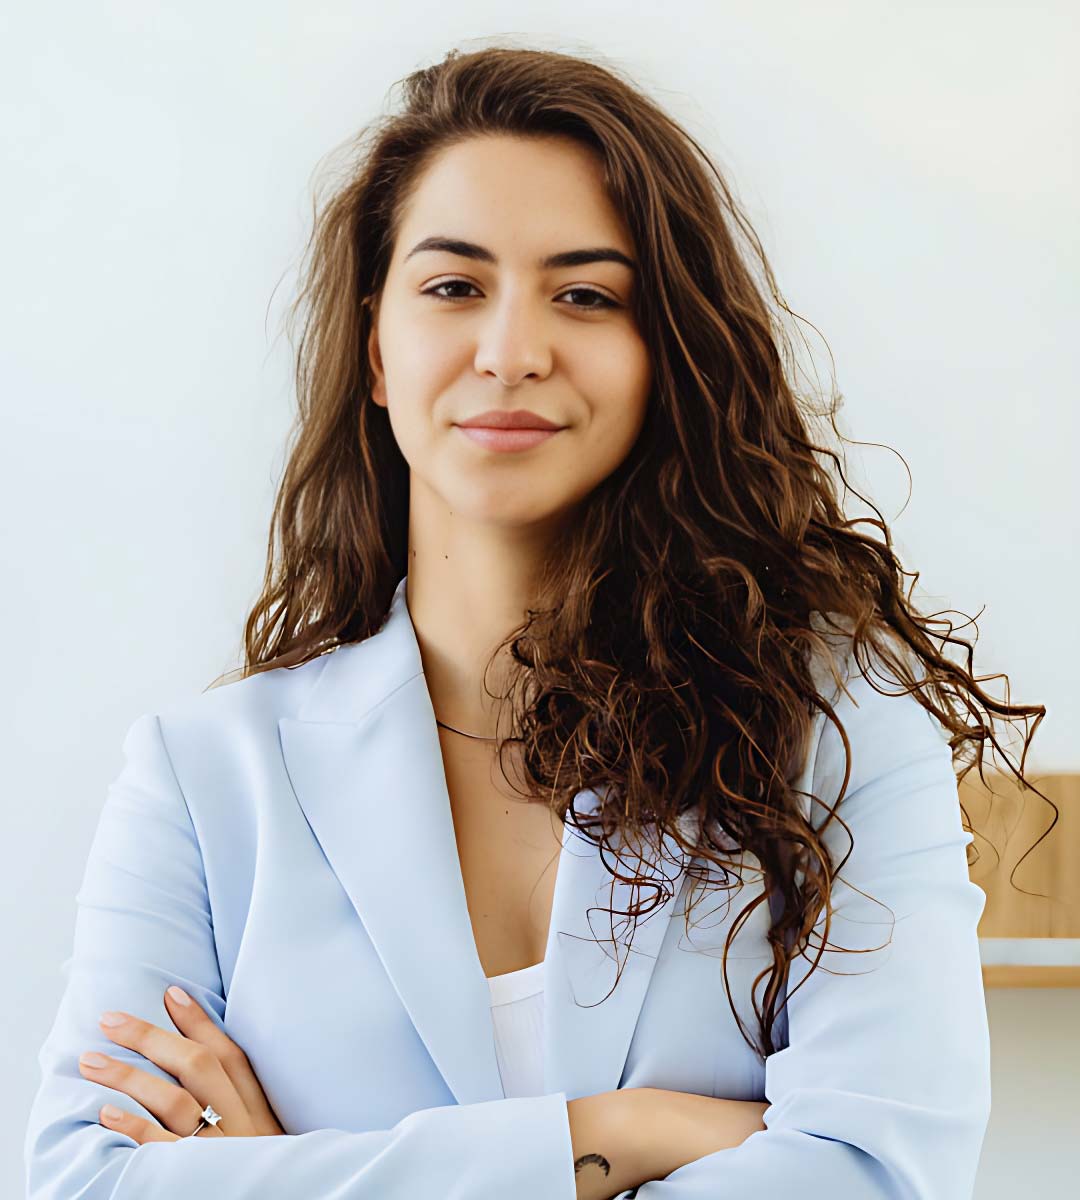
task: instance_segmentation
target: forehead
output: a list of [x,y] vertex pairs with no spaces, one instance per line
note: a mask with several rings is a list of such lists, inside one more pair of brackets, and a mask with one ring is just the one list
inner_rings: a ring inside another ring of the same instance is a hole
[[425,168],[402,209],[394,258],[401,260],[420,239],[453,231],[455,236],[492,247],[500,258],[520,256],[530,263],[549,253],[580,245],[606,243],[632,256],[632,243],[623,220],[604,190],[602,165],[594,152],[572,139],[561,137],[528,138],[488,135],[443,148]]

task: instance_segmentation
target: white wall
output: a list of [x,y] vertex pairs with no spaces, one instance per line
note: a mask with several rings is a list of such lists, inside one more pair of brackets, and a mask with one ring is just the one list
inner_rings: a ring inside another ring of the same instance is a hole
[[[509,34],[553,48],[602,54],[634,73],[712,149],[752,214],[789,304],[823,333],[834,355],[847,435],[895,447],[911,466],[914,493],[893,532],[931,607],[981,615],[976,667],[1009,673],[1013,699],[1049,707],[1028,764],[1039,770],[1077,770],[1078,412],[1075,371],[1077,248],[1077,9],[1072,3],[649,3],[489,3],[370,5],[329,2],[66,2],[13,13],[0,39],[0,97],[4,138],[3,438],[0,442],[4,567],[0,614],[9,636],[1,750],[8,771],[3,892],[8,980],[0,1006],[8,1033],[0,1107],[0,1194],[19,1193],[25,1113],[38,1080],[35,1054],[54,1016],[72,936],[75,894],[107,783],[119,768],[121,735],[134,716],[199,690],[237,659],[243,619],[259,588],[272,493],[291,412],[290,348],[279,327],[309,219],[311,177],[319,159],[381,109],[391,83],[465,39]],[[1057,1194],[1076,1167],[1078,994],[1068,992],[992,994],[995,1108],[977,1198]],[[904,505],[908,476],[890,451],[850,448],[849,462],[891,522]],[[830,364],[821,342],[812,344],[823,378]]]
[[1075,1196],[1080,1175],[1080,1148],[1076,1134],[1080,1125],[1080,989],[1039,989],[1006,988],[987,990],[987,1002],[992,1048],[992,1111],[977,1177],[976,1200],[1014,1200],[1023,1196],[1047,1200]]

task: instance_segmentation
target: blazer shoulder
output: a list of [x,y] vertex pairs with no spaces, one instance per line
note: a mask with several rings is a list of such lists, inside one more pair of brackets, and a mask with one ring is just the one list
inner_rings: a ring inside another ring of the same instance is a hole
[[169,731],[187,734],[197,731],[231,734],[247,729],[276,726],[279,717],[296,715],[321,675],[332,652],[327,652],[294,667],[279,667],[231,680],[197,694],[183,697],[160,708],[157,714],[167,741]]
[[[829,664],[820,655],[810,666],[818,691],[826,698],[846,736],[851,756],[851,775],[847,791],[852,792],[867,781],[899,770],[914,759],[926,757],[951,761],[948,730],[914,693],[904,692],[906,685],[892,666],[870,647],[864,647],[856,657],[852,638],[847,634],[830,633],[827,638],[833,662]],[[815,713],[810,753],[804,764],[803,782],[814,781],[816,793],[821,785],[836,785],[844,773],[848,754],[838,727],[820,708]],[[905,663],[915,681],[925,676],[913,652],[903,644],[891,643],[892,652]]]

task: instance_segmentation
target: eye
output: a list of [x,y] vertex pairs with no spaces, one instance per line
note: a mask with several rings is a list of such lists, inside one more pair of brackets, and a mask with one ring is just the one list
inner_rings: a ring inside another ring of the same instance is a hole
[[[561,294],[565,297],[574,294],[595,298],[595,302],[587,304],[571,304],[571,306],[587,311],[621,307],[618,303],[596,289],[585,287],[574,287]],[[448,279],[423,291],[422,295],[430,295],[442,302],[453,302],[472,298],[467,296],[440,294],[442,288],[459,287],[471,288],[475,286],[463,279]]]
[[615,308],[620,306],[604,294],[595,289],[584,287],[574,287],[561,295],[567,296],[575,293],[596,298],[600,303],[584,305],[575,304],[571,306],[588,309],[605,308]]
[[443,282],[425,290],[421,294],[426,295],[430,295],[439,300],[444,301],[452,301],[470,298],[466,296],[449,296],[440,294],[441,289],[449,287],[474,287],[467,281],[458,279],[444,280]]

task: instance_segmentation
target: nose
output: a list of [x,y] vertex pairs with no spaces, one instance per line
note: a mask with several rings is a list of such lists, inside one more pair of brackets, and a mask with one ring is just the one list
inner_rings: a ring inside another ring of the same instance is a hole
[[499,302],[492,304],[477,325],[477,342],[474,360],[477,372],[494,374],[505,386],[512,386],[527,377],[544,378],[550,373],[554,357],[548,313],[532,303],[526,297],[506,292]]

